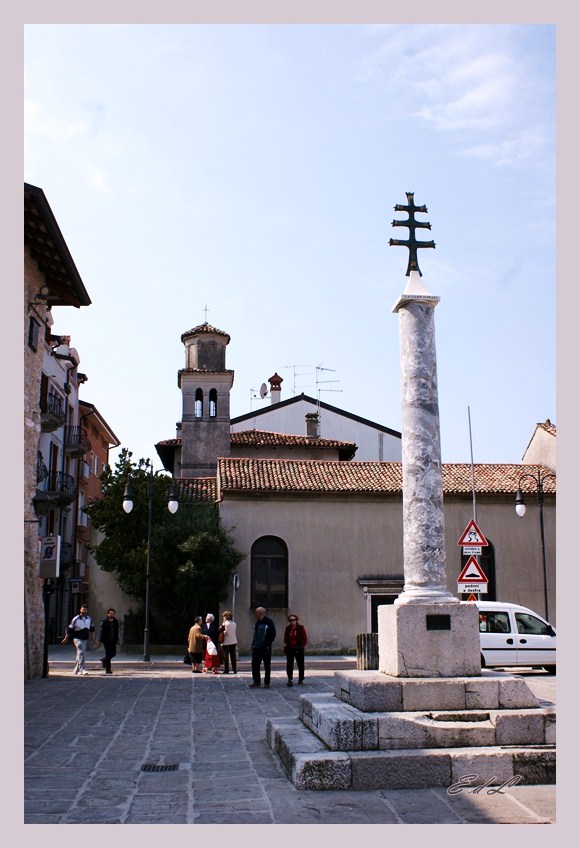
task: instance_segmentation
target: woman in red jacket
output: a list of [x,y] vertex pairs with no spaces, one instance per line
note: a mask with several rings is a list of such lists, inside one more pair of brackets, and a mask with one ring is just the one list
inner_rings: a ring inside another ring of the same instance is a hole
[[298,670],[298,683],[302,684],[304,680],[304,650],[308,640],[307,632],[304,626],[299,623],[299,617],[295,614],[289,614],[288,619],[288,624],[285,629],[284,634],[284,652],[286,655],[286,670],[288,679],[287,686],[293,686],[293,674],[294,660],[295,658]]

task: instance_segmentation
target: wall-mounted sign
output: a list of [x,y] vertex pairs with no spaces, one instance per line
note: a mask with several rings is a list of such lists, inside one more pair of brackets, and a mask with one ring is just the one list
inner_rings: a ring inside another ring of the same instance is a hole
[[60,572],[60,547],[61,537],[59,535],[42,537],[40,541],[41,545],[39,575],[42,578],[55,578],[59,576]]

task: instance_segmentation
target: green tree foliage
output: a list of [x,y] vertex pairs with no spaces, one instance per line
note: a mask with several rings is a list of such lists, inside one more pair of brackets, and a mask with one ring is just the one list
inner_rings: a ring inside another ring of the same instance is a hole
[[[217,506],[210,502],[188,502],[181,499],[177,513],[171,514],[167,507],[172,479],[163,473],[151,473],[149,460],[141,459],[134,464],[130,450],[122,449],[114,469],[108,468],[101,474],[102,497],[88,505],[86,509],[95,528],[103,533],[104,539],[92,548],[93,555],[103,570],[114,574],[121,588],[136,600],[139,606],[133,616],[137,628],[142,627],[146,585],[149,491],[150,485],[152,490],[152,506],[150,564],[150,635],[152,644],[182,644],[195,616],[213,612],[217,617],[219,602],[225,598],[232,573],[245,555],[236,549],[229,533],[222,527]],[[127,515],[122,508],[125,485],[130,480],[132,488],[133,510]]]

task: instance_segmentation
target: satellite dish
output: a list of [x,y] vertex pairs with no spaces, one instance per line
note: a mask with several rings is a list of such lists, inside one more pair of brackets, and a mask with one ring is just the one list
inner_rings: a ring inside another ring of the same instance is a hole
[[260,388],[260,397],[264,399],[267,395],[267,387],[266,383],[262,383],[261,387]]

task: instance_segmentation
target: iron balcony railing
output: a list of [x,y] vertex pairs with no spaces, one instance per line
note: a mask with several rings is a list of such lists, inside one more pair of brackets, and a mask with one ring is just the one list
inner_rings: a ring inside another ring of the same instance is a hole
[[67,426],[65,429],[65,449],[68,454],[77,457],[81,456],[88,452],[91,448],[91,443],[89,439],[87,430],[82,426]]
[[49,393],[41,404],[41,427],[44,432],[51,432],[63,425],[66,419],[64,405],[61,398],[53,393]]
[[46,477],[37,487],[37,500],[47,500],[61,504],[67,504],[74,500],[76,496],[76,487],[74,479],[71,475],[61,472],[49,471]]
[[61,542],[60,551],[60,564],[62,568],[67,568],[74,563],[73,553],[73,547],[72,543],[68,542]]

